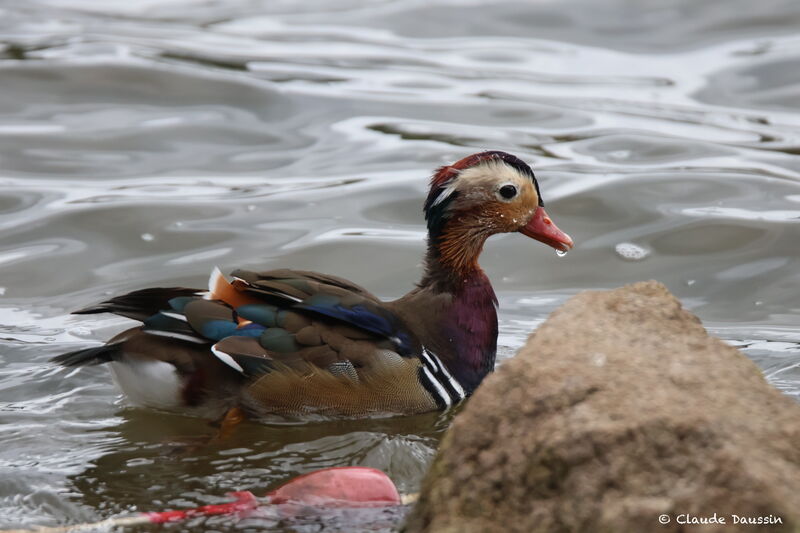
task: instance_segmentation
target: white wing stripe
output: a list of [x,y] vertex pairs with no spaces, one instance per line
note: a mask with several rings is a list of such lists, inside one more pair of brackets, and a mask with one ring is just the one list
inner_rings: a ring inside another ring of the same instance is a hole
[[181,333],[160,330],[148,329],[143,329],[142,332],[153,335],[183,340],[200,344],[204,344],[208,343],[208,340]]
[[422,354],[422,357],[427,364],[431,369],[434,372],[438,372],[439,370],[436,364],[431,357],[432,354],[426,350],[428,349],[423,348]]
[[226,364],[239,372],[244,374],[243,368],[228,354],[216,348],[216,345],[211,347],[212,353],[220,360]]
[[444,364],[440,361],[436,355],[431,353],[430,355],[436,360],[442,372],[462,400],[466,397],[466,394],[459,382],[451,375]]
[[426,366],[423,366],[422,368],[425,375],[429,380],[442,400],[446,407],[450,407],[452,403],[450,396],[445,390],[439,381],[435,379]]
[[166,311],[160,311],[160,314],[164,315],[164,316],[185,322],[188,322],[187,318],[183,315],[178,313]]

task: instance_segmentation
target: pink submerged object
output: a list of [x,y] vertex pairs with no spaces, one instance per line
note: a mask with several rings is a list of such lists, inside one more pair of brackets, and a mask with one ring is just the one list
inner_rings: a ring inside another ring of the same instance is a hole
[[251,511],[265,504],[280,505],[300,505],[308,507],[335,508],[353,508],[397,506],[402,504],[401,498],[394,484],[386,474],[377,469],[365,467],[332,467],[312,472],[296,477],[270,492],[262,500],[248,491],[244,491],[229,493],[236,500],[227,504],[209,505],[193,509],[142,513],[152,523],[173,522],[199,516],[240,513]]
[[329,507],[379,507],[401,505],[401,498],[394,484],[386,474],[379,470],[367,467],[331,467],[302,475],[293,479],[267,494],[268,501],[272,504],[299,503],[312,506]]

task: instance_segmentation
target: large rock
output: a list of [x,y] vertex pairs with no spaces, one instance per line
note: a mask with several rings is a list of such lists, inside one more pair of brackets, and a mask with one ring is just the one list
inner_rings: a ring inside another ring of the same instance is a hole
[[[800,407],[766,383],[758,367],[740,352],[706,333],[699,320],[689,312],[658,282],[642,282],[611,291],[580,293],[551,315],[515,357],[484,382],[452,424],[424,484],[420,500],[404,527],[407,532],[663,532],[800,531]],[[779,518],[783,523],[764,526],[736,523],[733,515],[771,522]],[[715,519],[726,524],[687,525],[678,522]],[[670,519],[665,526],[659,522],[660,514]]]

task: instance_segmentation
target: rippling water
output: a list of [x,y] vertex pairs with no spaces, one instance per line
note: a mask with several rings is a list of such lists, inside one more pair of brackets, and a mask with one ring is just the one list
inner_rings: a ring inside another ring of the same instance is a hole
[[[579,0],[560,2],[399,1],[151,0],[0,0],[0,443],[0,527],[91,521],[132,511],[183,507],[221,501],[226,490],[261,492],[299,473],[331,465],[363,464],[387,470],[403,492],[415,491],[449,418],[434,414],[401,419],[278,426],[247,425],[223,445],[198,445],[215,430],[197,419],[127,408],[102,367],[69,373],[46,362],[54,354],[98,342],[126,325],[123,319],[70,317],[68,311],[128,290],[153,285],[203,285],[210,267],[295,268],[321,270],[354,279],[385,298],[400,296],[418,279],[424,235],[421,206],[430,169],[480,149],[507,149],[534,164],[551,215],[579,244],[565,259],[516,235],[491,240],[482,259],[500,297],[501,357],[509,357],[552,309],[576,292],[654,278],[664,282],[717,334],[745,350],[778,388],[800,399],[800,35],[800,4],[794,1],[640,2]],[[293,530],[318,531],[322,521],[346,532],[362,519],[373,529],[391,528],[403,511],[385,516],[315,518]],[[227,517],[189,524],[198,530],[289,528],[268,514],[238,523]]]

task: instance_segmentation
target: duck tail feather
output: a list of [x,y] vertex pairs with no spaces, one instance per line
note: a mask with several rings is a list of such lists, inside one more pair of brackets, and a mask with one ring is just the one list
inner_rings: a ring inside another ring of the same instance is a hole
[[108,344],[96,347],[82,349],[62,354],[52,358],[50,361],[66,367],[92,366],[110,362],[118,359],[122,354],[121,342],[113,344]]

